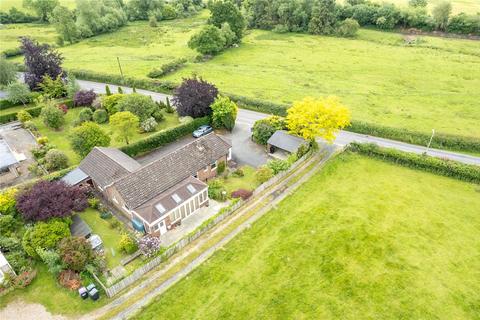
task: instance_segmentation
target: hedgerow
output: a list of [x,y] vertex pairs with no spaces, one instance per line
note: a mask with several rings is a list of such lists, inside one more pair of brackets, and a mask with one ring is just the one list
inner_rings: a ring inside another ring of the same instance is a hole
[[380,147],[375,144],[369,144],[351,143],[347,149],[354,152],[383,160],[407,167],[422,170],[441,175],[458,179],[464,181],[480,184],[480,166],[469,165],[454,161],[429,156],[405,152],[394,149]]
[[190,122],[168,129],[166,129],[130,144],[123,147],[119,149],[128,155],[133,157],[138,155],[155,149],[172,142],[192,132],[200,126],[202,125],[209,124],[210,120],[209,117],[204,117],[202,118],[197,118]]

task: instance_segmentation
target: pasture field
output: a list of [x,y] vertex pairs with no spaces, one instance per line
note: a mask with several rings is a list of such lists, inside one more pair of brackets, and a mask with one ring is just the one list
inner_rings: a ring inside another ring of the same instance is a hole
[[255,223],[206,262],[141,311],[134,319],[152,319],[161,315],[162,319],[418,319],[473,319],[479,316],[480,283],[477,271],[480,267],[480,245],[479,186],[390,164],[353,154],[343,154],[334,159],[293,194]]
[[[0,29],[0,51],[11,49],[19,48],[19,38],[23,36],[28,36],[42,43],[54,44],[57,38],[57,34],[53,26],[47,24],[32,23],[28,24],[11,24],[3,25]],[[19,61],[23,59],[24,58],[19,58]]]
[[192,63],[165,79],[178,82],[184,77],[195,73],[214,83],[223,91],[276,102],[288,103],[306,96],[318,97],[332,95],[338,96],[352,111],[354,119],[395,127],[427,132],[433,128],[440,132],[480,138],[480,111],[478,107],[480,80],[480,41],[459,40],[425,37],[420,37],[415,45],[406,45],[403,35],[370,30],[361,30],[357,39],[315,36],[302,34],[277,34],[269,31],[253,30],[246,35],[240,47],[231,49],[205,63]]
[[[452,0],[452,13],[457,14],[463,12],[469,14],[475,14],[476,12],[480,12],[480,1],[476,0]],[[399,6],[408,6],[409,0],[374,0],[377,2],[381,3],[383,2],[392,3]],[[443,0],[428,0],[428,7],[430,10],[437,4]]]
[[[11,7],[15,7],[19,10],[24,11],[31,11],[28,9],[23,7],[23,0],[1,0],[0,3],[0,11],[8,11]],[[60,4],[65,6],[73,10],[76,6],[76,1],[74,0],[59,0]]]

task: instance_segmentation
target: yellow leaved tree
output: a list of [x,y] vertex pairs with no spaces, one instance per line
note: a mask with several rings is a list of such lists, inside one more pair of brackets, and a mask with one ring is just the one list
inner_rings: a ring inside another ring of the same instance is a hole
[[287,126],[290,133],[300,136],[307,140],[313,140],[317,137],[323,138],[329,142],[333,142],[335,138],[335,134],[341,129],[349,125],[351,116],[349,109],[342,105],[337,97],[329,97],[321,99],[315,99],[311,97],[307,97],[302,100],[294,102],[292,106],[287,111]]

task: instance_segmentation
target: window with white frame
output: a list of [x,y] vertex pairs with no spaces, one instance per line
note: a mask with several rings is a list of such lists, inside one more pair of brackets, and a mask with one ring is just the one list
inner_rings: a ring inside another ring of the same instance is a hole
[[192,195],[196,193],[197,191],[195,187],[191,184],[188,184],[187,187],[188,190]]
[[175,193],[171,196],[173,200],[178,204],[182,202],[182,200],[178,194],[176,193]]

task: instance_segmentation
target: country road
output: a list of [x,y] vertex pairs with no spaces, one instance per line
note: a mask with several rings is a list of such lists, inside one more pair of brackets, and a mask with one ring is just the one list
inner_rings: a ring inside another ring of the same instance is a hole
[[[344,146],[352,142],[369,143],[374,143],[382,147],[393,148],[398,150],[420,154],[425,153],[426,147],[422,146],[414,145],[397,141],[345,131],[340,131],[334,143],[339,146]],[[468,164],[480,165],[480,157],[477,157],[459,153],[436,149],[429,149],[427,154],[431,156],[448,159]],[[237,123],[245,126],[252,127],[255,121],[266,117],[269,115],[244,109],[240,109],[237,118]],[[81,80],[77,80],[82,89],[92,89],[98,93],[105,93],[105,84],[96,82]],[[165,101],[166,97],[172,98],[169,95],[150,91],[137,89],[136,91],[139,93],[152,96],[153,99],[159,101]],[[118,86],[109,84],[111,91],[116,92]],[[127,87],[122,86],[122,90],[127,93],[133,90]]]

